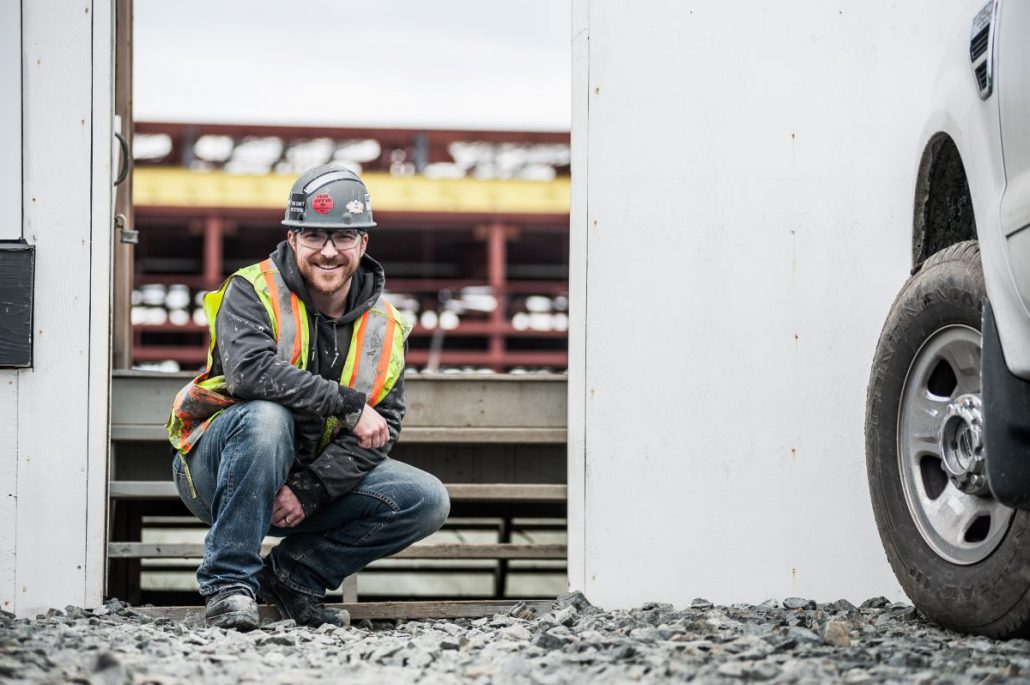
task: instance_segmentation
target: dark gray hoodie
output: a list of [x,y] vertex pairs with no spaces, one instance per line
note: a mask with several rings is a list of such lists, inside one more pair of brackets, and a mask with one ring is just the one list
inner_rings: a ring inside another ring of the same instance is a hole
[[[304,371],[278,358],[276,340],[266,311],[250,283],[241,278],[230,279],[215,323],[217,343],[213,354],[212,375],[224,374],[229,393],[242,400],[262,399],[282,404],[294,412],[295,458],[288,484],[301,502],[307,517],[322,504],[351,491],[370,470],[385,458],[398,436],[405,411],[403,376],[375,410],[387,421],[391,440],[381,449],[362,449],[352,432],[366,403],[366,395],[339,383],[348,351],[355,321],[376,302],[386,282],[383,267],[367,255],[363,256],[350,287],[345,314],[334,320],[317,311],[287,241],[281,242],[271,256],[288,287],[305,303],[309,313],[309,344],[308,368]],[[337,416],[344,428],[321,454],[315,455],[325,417]]]

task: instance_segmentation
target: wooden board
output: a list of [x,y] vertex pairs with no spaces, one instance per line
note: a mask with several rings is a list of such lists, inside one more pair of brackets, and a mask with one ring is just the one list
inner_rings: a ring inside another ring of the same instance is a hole
[[[326,604],[331,608],[348,610],[353,621],[365,620],[430,619],[478,618],[507,612],[518,602],[514,600],[467,600],[459,601],[366,602]],[[190,615],[203,617],[203,607],[135,607],[135,611],[156,618],[168,618],[181,621]],[[526,606],[542,614],[551,610],[553,600],[525,600]],[[277,609],[263,604],[260,608],[262,621],[275,621],[281,618]]]
[[[445,484],[452,501],[561,502],[566,498],[566,486],[557,484]],[[172,481],[111,481],[109,492],[112,499],[174,499],[179,497]]]
[[[410,374],[404,380],[408,408],[400,441],[421,441],[496,442],[510,439],[519,442],[563,442],[566,423],[566,379],[563,375],[517,376],[500,374],[487,376]],[[192,374],[116,371],[113,375],[112,398],[112,439],[166,440],[163,430],[174,394],[190,379]]]
[[[530,427],[433,427],[405,426],[397,444],[564,444],[566,440],[566,428]],[[119,441],[167,442],[168,436],[163,424],[154,423],[148,424],[113,423],[111,427],[111,440]]]
[[[392,556],[391,558],[418,559],[565,559],[566,546],[562,544],[518,544],[512,543],[468,544],[434,544],[414,545]],[[109,542],[108,547],[108,558],[152,558],[197,559],[203,557],[204,545],[199,543],[163,543]],[[262,556],[267,554],[274,544],[264,544],[261,549]]]

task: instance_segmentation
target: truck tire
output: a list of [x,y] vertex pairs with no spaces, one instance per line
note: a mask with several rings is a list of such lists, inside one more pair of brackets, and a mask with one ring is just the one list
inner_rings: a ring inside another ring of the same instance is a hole
[[982,418],[980,403],[981,316],[986,294],[977,242],[969,241],[951,246],[930,257],[907,282],[893,304],[878,343],[868,386],[865,427],[868,482],[878,531],[892,569],[912,603],[930,619],[955,630],[1003,638],[1030,632],[1030,512],[1010,509],[992,498],[982,474]]

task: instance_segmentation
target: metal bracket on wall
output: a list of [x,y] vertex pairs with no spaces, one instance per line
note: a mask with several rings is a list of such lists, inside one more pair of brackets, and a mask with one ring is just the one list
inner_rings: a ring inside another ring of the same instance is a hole
[[119,234],[119,239],[121,243],[135,245],[139,243],[139,231],[127,228],[127,218],[122,214],[117,214],[114,218],[114,228]]
[[32,331],[34,268],[34,247],[22,241],[0,242],[0,368],[30,368],[32,364]]

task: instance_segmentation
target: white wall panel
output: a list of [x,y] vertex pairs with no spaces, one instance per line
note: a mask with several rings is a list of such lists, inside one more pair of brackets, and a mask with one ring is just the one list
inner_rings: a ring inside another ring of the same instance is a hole
[[0,526],[0,609],[13,612],[16,594],[15,590],[17,498],[17,421],[18,371],[10,370],[0,370],[0,422],[0,521],[6,521],[6,525]]
[[17,439],[16,612],[24,616],[52,606],[93,605],[101,599],[103,565],[94,547],[104,545],[103,516],[107,455],[106,434],[109,373],[110,261],[111,16],[110,1],[72,6],[60,0],[36,0],[23,6],[25,59],[24,120],[24,237],[36,246],[33,368],[19,372]]
[[582,541],[570,533],[570,557],[582,555],[583,574],[571,576],[573,584],[603,606],[625,607],[653,599],[683,604],[700,595],[719,602],[754,601],[799,594],[821,600],[901,594],[882,553],[867,494],[863,430],[865,388],[876,340],[892,299],[907,276],[918,138],[941,38],[952,20],[933,2],[692,2],[668,0],[647,3],[647,9],[614,0],[581,0],[574,11],[575,92],[573,165],[579,192],[573,194],[572,289],[586,313],[573,322],[586,341],[578,355],[570,335],[570,390],[583,378],[584,457],[576,458],[573,417],[570,413],[570,517],[585,522]]
[[5,94],[0,100],[0,148],[3,152],[0,156],[0,240],[18,240],[21,236],[21,158],[20,151],[22,142],[21,119],[21,14],[20,3],[16,0],[4,0],[0,5],[0,93]]
[[570,231],[570,307],[568,400],[568,508],[567,512],[568,548],[567,568],[570,588],[581,589],[585,582],[585,491],[586,449],[585,436],[586,342],[587,331],[585,314],[587,309],[586,275],[587,233],[583,228],[587,222],[588,196],[588,169],[585,163],[589,124],[587,87],[589,79],[587,16],[589,5],[585,2],[573,3],[573,26],[582,27],[572,35],[573,58],[572,63],[572,119],[583,124],[573,128],[571,140],[572,157],[577,160],[572,172]]
[[88,606],[102,604],[106,573],[107,512],[108,492],[108,453],[110,442],[110,394],[113,298],[113,193],[114,167],[113,151],[115,71],[113,42],[115,33],[114,2],[109,0],[93,3],[92,48],[93,86],[92,97],[92,184],[90,238],[90,255],[89,324],[86,332],[90,340],[86,374],[88,383],[85,487],[87,510],[85,530],[84,603]]

